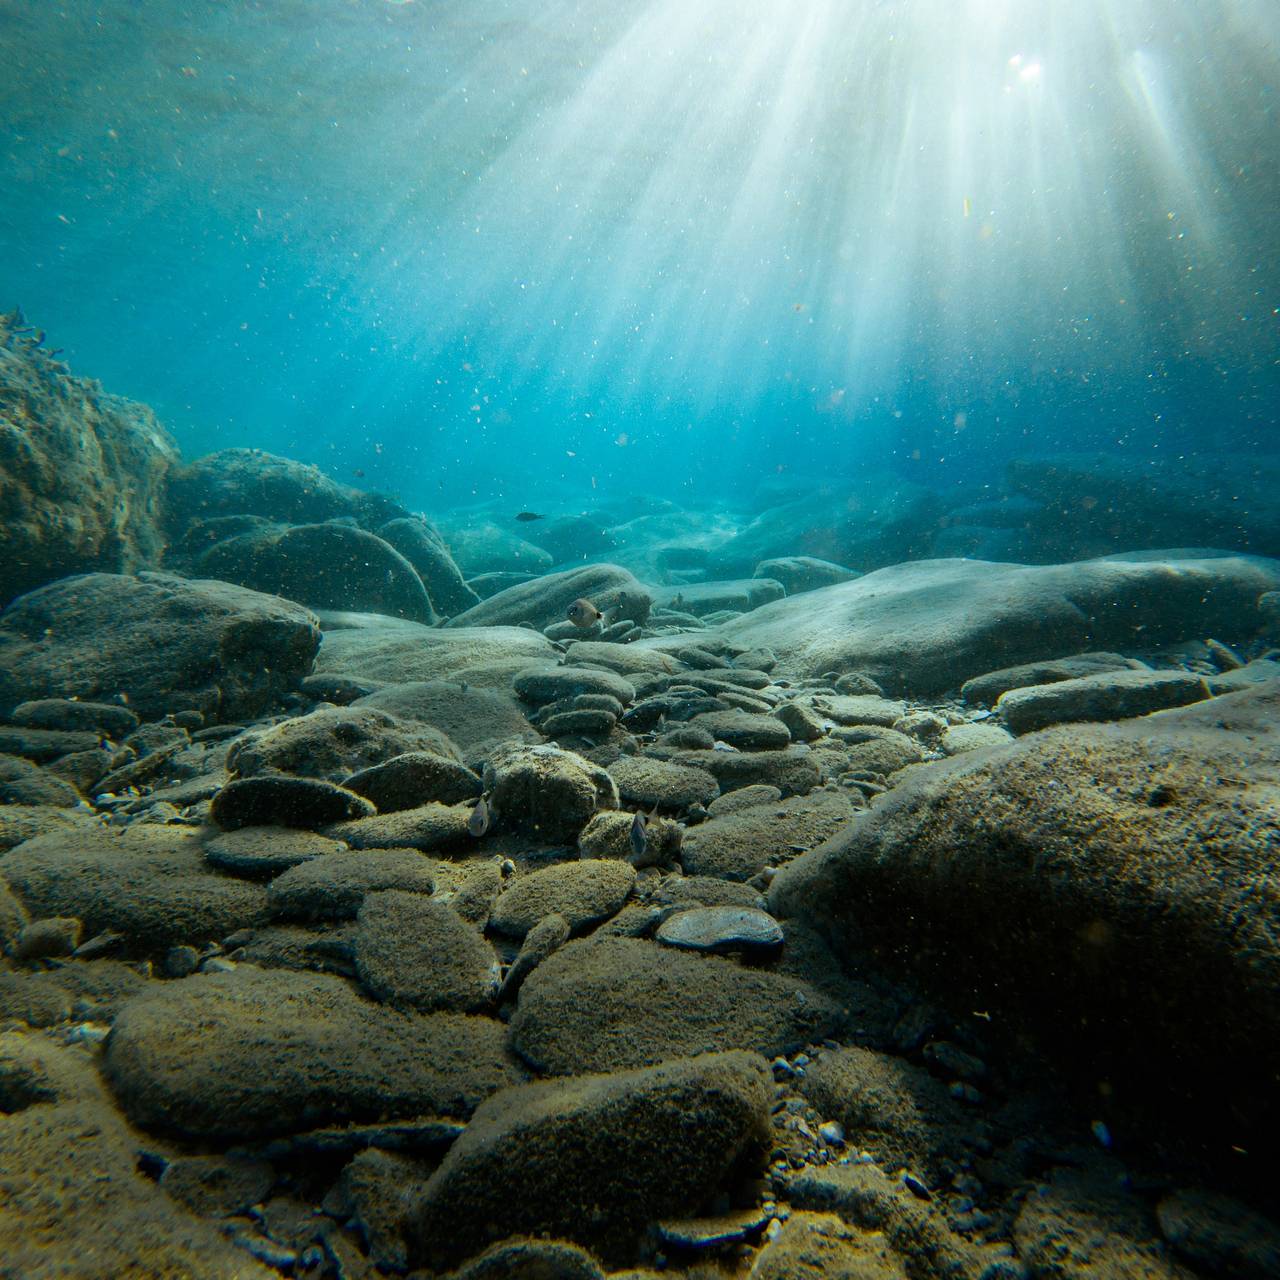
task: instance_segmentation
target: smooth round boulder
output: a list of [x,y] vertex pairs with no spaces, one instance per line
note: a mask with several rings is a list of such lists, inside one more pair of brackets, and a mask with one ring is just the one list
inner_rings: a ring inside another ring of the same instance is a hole
[[783,932],[777,921],[766,912],[753,908],[730,906],[709,906],[679,911],[663,922],[655,935],[659,943],[679,949],[714,954],[738,953],[751,960],[764,961],[775,959],[781,952],[784,942]]

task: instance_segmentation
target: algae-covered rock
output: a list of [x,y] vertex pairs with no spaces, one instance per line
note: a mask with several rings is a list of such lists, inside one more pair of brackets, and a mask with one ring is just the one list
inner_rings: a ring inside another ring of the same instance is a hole
[[0,1032],[0,1166],[4,1171],[3,1211],[0,1215],[0,1266],[16,1280],[99,1280],[106,1276],[155,1280],[180,1276],[187,1280],[273,1280],[279,1273],[244,1252],[170,1196],[139,1168],[138,1138],[111,1103],[90,1057],[80,1051],[28,1033]]
[[433,1267],[448,1266],[482,1250],[491,1241],[515,1234],[552,1235],[592,1246],[609,1259],[632,1255],[648,1223],[659,1217],[685,1211],[709,1199],[737,1171],[762,1157],[773,1087],[766,1062],[751,1053],[720,1053],[620,1074],[532,1084],[504,1090],[482,1105],[409,1211],[417,1255]]
[[179,944],[201,945],[267,919],[267,898],[263,887],[210,870],[196,832],[190,829],[143,825],[117,831],[104,829],[56,831],[31,839],[0,856],[0,874],[33,917],[77,917],[83,924],[86,938],[106,932],[123,934],[127,948],[137,954],[157,954]]
[[642,625],[647,620],[651,606],[651,594],[630,572],[616,565],[594,564],[544,576],[507,588],[451,619],[447,625],[451,627],[512,626],[528,622],[539,630],[566,619],[570,605],[579,598],[587,598],[601,612],[617,609],[620,616]]
[[563,916],[573,930],[580,931],[615,914],[627,900],[635,884],[637,871],[627,863],[613,858],[565,862],[541,869],[517,879],[498,897],[489,922],[495,930],[513,937],[522,937],[544,917],[554,914]]
[[492,1020],[455,1014],[409,1015],[360,999],[346,982],[334,976],[241,968],[232,972],[202,975],[153,987],[131,1000],[118,1015],[106,1050],[105,1073],[128,1117],[144,1128],[209,1141],[253,1140],[325,1125],[422,1116],[467,1116],[483,1098],[517,1078],[502,1049],[503,1027]]
[[496,750],[487,765],[484,780],[500,820],[505,825],[548,842],[573,841],[598,809],[617,808],[619,798],[616,786],[607,772],[575,753],[546,745],[533,747],[513,746]]
[[541,963],[525,982],[511,1026],[513,1048],[538,1071],[554,1075],[613,1070],[724,1048],[749,1048],[773,1058],[829,1034],[840,1020],[840,1010],[813,987],[778,974],[745,968],[731,960],[676,951],[646,940],[617,937],[592,937],[567,944]]

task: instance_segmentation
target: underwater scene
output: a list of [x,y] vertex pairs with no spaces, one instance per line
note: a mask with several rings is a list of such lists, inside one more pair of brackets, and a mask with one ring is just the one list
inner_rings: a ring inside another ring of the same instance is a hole
[[1280,197],[1280,2],[1251,0],[0,0],[0,1280],[1280,1280]]

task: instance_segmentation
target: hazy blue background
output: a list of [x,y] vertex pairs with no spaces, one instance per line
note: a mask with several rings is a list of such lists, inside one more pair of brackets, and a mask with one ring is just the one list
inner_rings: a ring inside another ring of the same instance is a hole
[[235,443],[286,453],[431,509],[499,492],[522,506],[635,489],[677,498],[748,492],[762,476],[891,469],[934,482],[994,474],[1006,456],[1090,446],[1153,453],[1273,449],[1280,434],[1280,118],[1280,5],[1273,0],[621,0],[608,4],[571,0],[239,0],[0,0],[0,305],[19,303],[79,371],[154,406],[190,455]]

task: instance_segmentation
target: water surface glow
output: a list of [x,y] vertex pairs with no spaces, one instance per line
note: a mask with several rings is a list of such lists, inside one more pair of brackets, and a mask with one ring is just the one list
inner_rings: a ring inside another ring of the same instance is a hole
[[702,465],[849,464],[903,450],[943,458],[1012,441],[1061,448],[1096,430],[1102,441],[1202,426],[1208,412],[1245,437],[1275,431],[1278,148],[1275,116],[1280,8],[1269,0],[794,0],[657,0],[603,7],[574,0],[395,4],[349,0],[188,7],[117,0],[66,9],[0,0],[0,34],[18,54],[16,73],[0,92],[10,125],[3,149],[5,289],[111,387],[152,401],[190,439],[247,442],[321,458],[384,445],[371,479],[429,457],[438,483],[470,485],[478,462],[519,475],[532,448],[575,453],[582,474],[669,478],[673,441],[693,446],[678,472],[696,478]]

